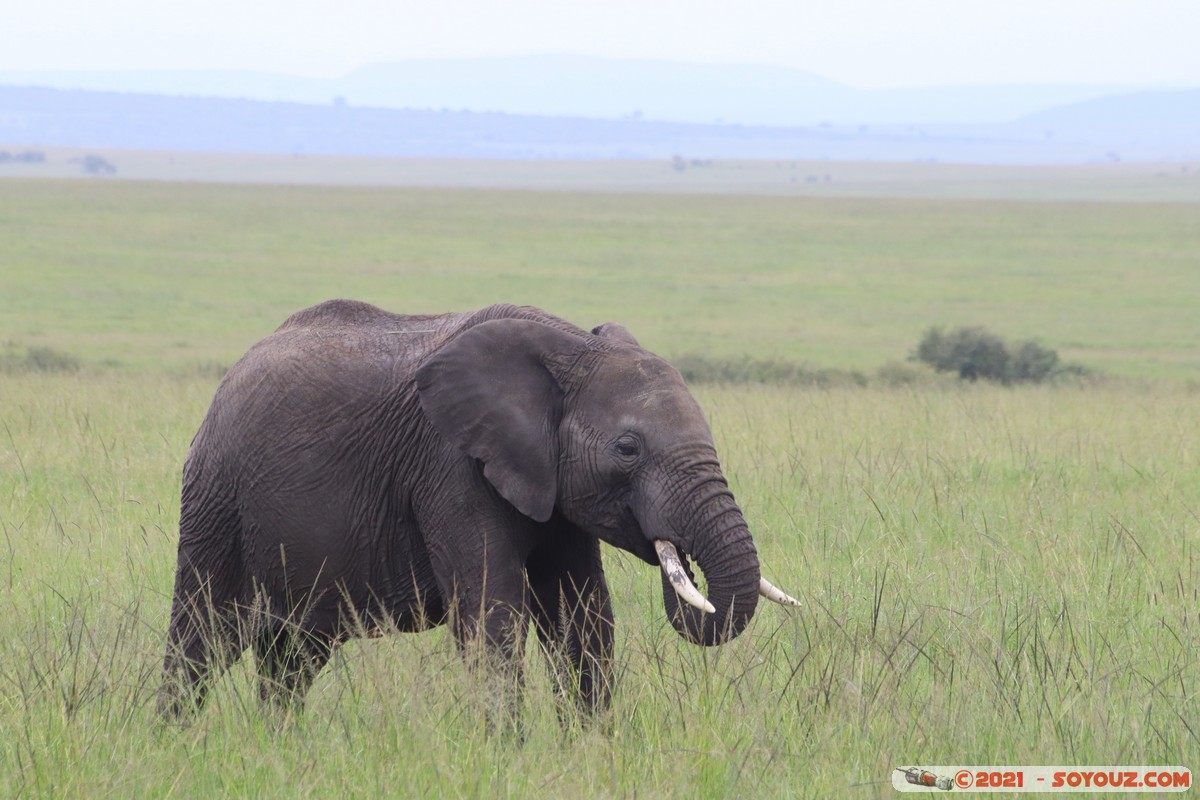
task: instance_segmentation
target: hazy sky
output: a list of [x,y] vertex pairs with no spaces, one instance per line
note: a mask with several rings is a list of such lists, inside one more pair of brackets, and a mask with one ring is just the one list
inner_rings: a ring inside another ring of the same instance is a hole
[[986,82],[1071,82],[1200,86],[1200,1],[1191,0],[338,0],[40,0],[9,9],[0,19],[0,70],[89,69],[253,69],[331,78],[365,64],[414,58],[559,53],[717,63],[760,63],[794,67],[860,87]]

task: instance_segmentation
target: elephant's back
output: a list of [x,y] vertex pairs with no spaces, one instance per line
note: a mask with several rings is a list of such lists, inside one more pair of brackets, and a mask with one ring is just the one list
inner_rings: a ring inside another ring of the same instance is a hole
[[287,318],[276,331],[312,328],[328,330],[359,330],[365,332],[390,329],[401,330],[414,330],[426,326],[440,327],[451,314],[431,315],[406,315],[390,312],[366,302],[347,299],[333,299],[309,307],[296,312]]
[[285,451],[321,449],[321,443],[342,442],[363,437],[372,429],[372,417],[384,412],[386,404],[402,402],[404,393],[411,390],[416,367],[430,345],[426,331],[437,322],[406,318],[357,301],[336,300],[323,303],[293,314],[275,331],[252,346],[227,372],[217,390],[191,451],[198,456],[203,452],[231,464],[246,464]]
[[[400,315],[361,301],[340,299],[323,302],[292,314],[273,333],[253,345],[231,369],[217,395],[243,395],[265,390],[316,402],[325,399],[343,404],[357,398],[369,400],[381,392],[391,393],[411,379],[419,360],[445,336],[444,331],[456,323],[457,314],[429,315]],[[331,391],[335,397],[322,398]]]
[[342,429],[369,430],[368,417],[387,404],[404,404],[406,396],[415,392],[415,372],[430,355],[463,330],[493,319],[510,318],[527,319],[582,334],[577,328],[537,308],[499,304],[475,311],[425,315],[397,314],[360,301],[336,298],[293,313],[275,331],[252,346],[228,372],[217,391],[205,424],[208,433],[221,433],[228,446],[241,448],[252,443],[272,450],[278,443],[319,430]]

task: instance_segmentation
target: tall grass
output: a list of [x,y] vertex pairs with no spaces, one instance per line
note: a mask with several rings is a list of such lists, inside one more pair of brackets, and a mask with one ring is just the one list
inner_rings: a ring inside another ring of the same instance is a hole
[[[0,797],[641,796],[890,796],[895,765],[940,763],[1200,764],[1199,392],[1186,386],[1199,351],[1197,207],[641,196],[15,182],[0,182],[0,342],[0,413]],[[316,681],[304,714],[263,714],[249,657],[218,683],[208,707],[187,727],[160,726],[153,714],[174,568],[181,462],[224,366],[298,307],[333,296],[356,296],[399,311],[439,311],[505,301],[537,303],[582,325],[617,319],[663,355],[703,354],[693,377],[761,383],[700,386],[728,476],[749,519],[767,576],[806,603],[799,611],[762,606],[747,632],[726,647],[702,650],[680,641],[665,619],[655,570],[608,547],[604,551],[618,623],[616,691],[611,714],[593,724],[559,723],[554,687],[532,641],[526,655],[525,744],[487,733],[479,679],[463,666],[445,630],[347,644]],[[1069,358],[1117,376],[1091,385],[1001,388],[930,379],[900,363],[930,324],[984,324],[1009,337],[1039,337]]]
[[349,643],[318,678],[303,715],[263,715],[249,656],[216,686],[209,705],[189,727],[159,727],[153,711],[173,569],[180,461],[213,389],[213,377],[85,372],[5,376],[0,391],[0,796],[674,796],[890,796],[890,771],[900,763],[1197,764],[1200,753],[1200,642],[1197,394],[1179,386],[1112,383],[1085,389],[924,385],[917,388],[701,387],[730,482],[752,525],[766,574],[806,603],[796,612],[762,605],[748,632],[724,648],[702,649],[683,643],[665,622],[655,570],[610,548],[604,549],[618,623],[618,682],[611,714],[597,724],[559,724],[551,681],[533,642],[529,646],[524,745],[487,732],[477,678],[463,667],[445,630]]

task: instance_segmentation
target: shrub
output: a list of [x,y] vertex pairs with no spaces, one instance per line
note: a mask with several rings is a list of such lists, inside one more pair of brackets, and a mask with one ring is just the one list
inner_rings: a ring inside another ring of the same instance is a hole
[[1005,381],[1008,374],[1010,357],[1007,347],[1000,338],[980,327],[968,327],[959,329],[949,334],[944,334],[940,328],[930,328],[918,345],[916,359],[932,366],[935,370],[957,372],[962,379],[974,381],[980,378],[991,380]]
[[1059,359],[1056,351],[1044,347],[1031,340],[1020,344],[1011,356],[1010,369],[1011,380],[1019,382],[1041,382],[1051,377],[1059,368]]
[[78,160],[86,173],[93,175],[111,175],[115,174],[117,170],[115,166],[101,155],[89,154]]

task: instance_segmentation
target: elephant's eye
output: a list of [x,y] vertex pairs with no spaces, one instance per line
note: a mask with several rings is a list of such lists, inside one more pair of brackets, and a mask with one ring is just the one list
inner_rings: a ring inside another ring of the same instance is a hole
[[638,456],[640,452],[640,448],[638,442],[633,437],[625,437],[618,440],[615,445],[615,449],[618,455],[627,458],[632,458]]

